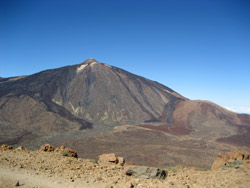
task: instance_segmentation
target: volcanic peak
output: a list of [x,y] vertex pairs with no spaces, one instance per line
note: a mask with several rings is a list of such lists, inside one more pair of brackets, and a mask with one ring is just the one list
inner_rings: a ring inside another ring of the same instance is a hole
[[87,64],[96,63],[94,62],[99,63],[95,58],[88,58],[88,59],[81,63],[82,64]]

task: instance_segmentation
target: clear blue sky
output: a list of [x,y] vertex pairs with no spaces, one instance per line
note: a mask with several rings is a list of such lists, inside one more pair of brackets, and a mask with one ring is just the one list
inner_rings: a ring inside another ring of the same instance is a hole
[[159,82],[171,88],[190,99],[198,99],[209,100],[225,107],[250,107],[250,0],[244,0],[122,0],[9,0],[0,0],[0,77],[7,77],[21,75],[27,75],[44,70],[79,63],[90,57],[95,57],[98,61],[125,69],[131,72]]

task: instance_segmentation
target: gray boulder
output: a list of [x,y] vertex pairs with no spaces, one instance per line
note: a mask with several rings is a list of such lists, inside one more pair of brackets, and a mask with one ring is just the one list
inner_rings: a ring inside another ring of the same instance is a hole
[[142,166],[133,166],[135,167],[131,167],[126,171],[126,175],[130,176],[134,176],[138,178],[143,178],[147,179],[151,178],[164,179],[166,178],[168,172],[167,171],[152,167]]

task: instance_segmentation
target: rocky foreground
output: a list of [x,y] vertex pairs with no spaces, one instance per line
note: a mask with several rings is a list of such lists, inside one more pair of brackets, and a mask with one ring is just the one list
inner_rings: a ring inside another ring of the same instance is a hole
[[0,148],[0,188],[20,187],[25,188],[74,188],[82,187],[103,188],[130,188],[135,187],[154,188],[158,187],[188,188],[212,188],[216,187],[243,188],[250,188],[250,154],[244,151],[237,151],[225,154],[219,154],[217,158],[212,166],[212,170],[208,169],[200,169],[180,167],[175,167],[163,169],[135,166],[131,164],[126,164],[122,157],[117,157],[113,154],[101,155],[98,160],[77,158],[77,153],[72,149],[63,147],[55,148],[49,145],[42,146],[38,151],[30,151],[23,147],[19,147],[15,149],[10,146],[2,145]]

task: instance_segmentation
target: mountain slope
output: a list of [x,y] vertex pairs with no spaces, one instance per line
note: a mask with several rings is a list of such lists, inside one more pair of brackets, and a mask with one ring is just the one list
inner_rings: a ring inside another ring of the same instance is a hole
[[165,104],[178,100],[184,100],[185,98],[168,88],[160,84],[132,74],[121,69],[96,62],[94,59],[90,59],[78,66],[76,71],[77,73],[70,83],[63,89],[58,89],[52,100],[66,108],[78,117],[85,118],[94,123],[99,122],[110,124],[114,123],[118,124],[143,122],[147,120],[155,120],[160,116]]

